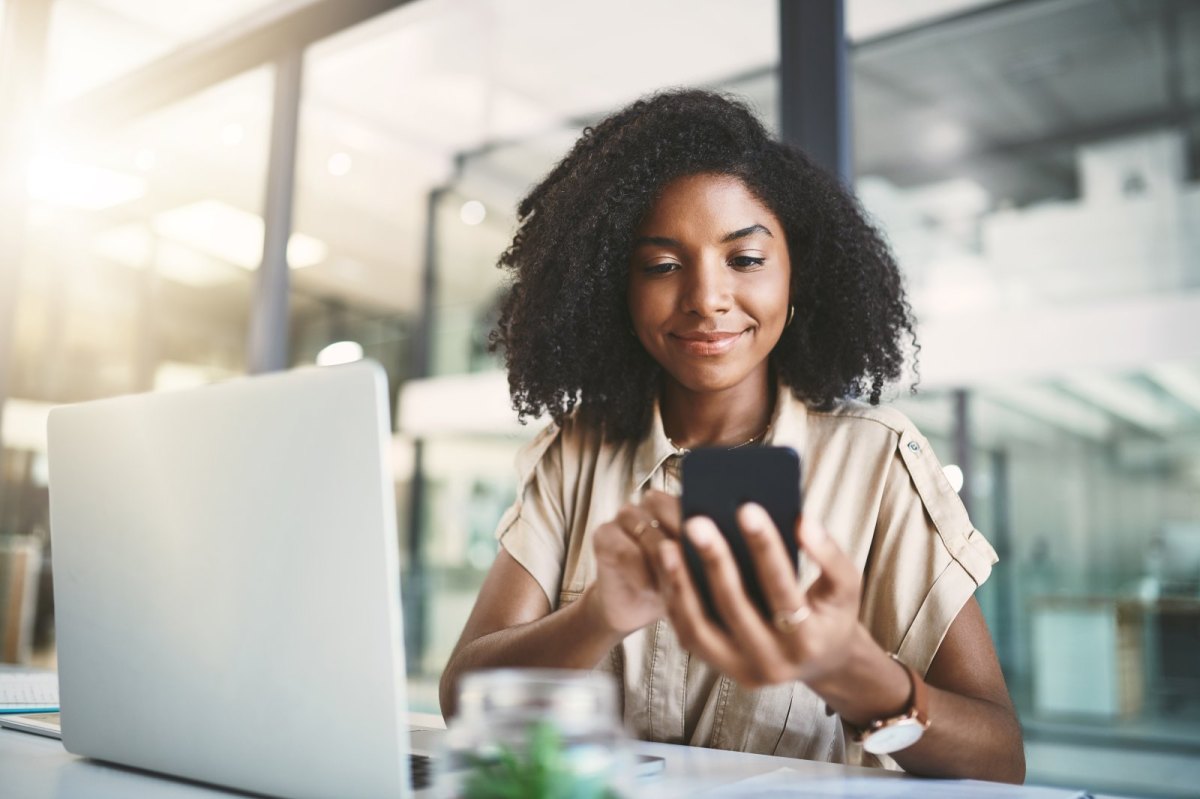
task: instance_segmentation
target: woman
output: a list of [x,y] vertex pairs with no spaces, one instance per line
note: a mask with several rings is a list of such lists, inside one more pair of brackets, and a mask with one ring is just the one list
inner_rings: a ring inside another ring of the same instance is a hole
[[[515,275],[494,341],[505,349],[514,404],[523,417],[547,412],[555,421],[518,455],[519,497],[498,526],[501,548],[441,681],[442,707],[450,714],[458,675],[480,667],[535,666],[610,670],[621,681],[625,720],[640,738],[823,760],[893,766],[926,775],[1023,781],[1024,761],[1019,728],[974,591],[988,575],[996,554],[972,525],[925,440],[899,412],[877,407],[883,387],[901,374],[913,327],[895,262],[851,196],[801,154],[773,141],[746,107],[715,94],[682,90],[641,100],[585,132],[570,153],[520,205],[518,234],[500,262]],[[795,447],[804,462],[805,512],[797,531],[804,555],[799,579],[763,509],[747,504],[738,514],[774,617],[765,621],[748,599],[726,545],[708,519],[680,523],[679,460],[696,446],[741,447],[762,444]],[[683,534],[700,550],[725,628],[706,618],[680,555]]]

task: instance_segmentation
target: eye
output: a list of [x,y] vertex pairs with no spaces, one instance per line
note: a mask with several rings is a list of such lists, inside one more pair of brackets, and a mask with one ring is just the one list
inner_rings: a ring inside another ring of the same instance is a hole
[[765,258],[752,256],[743,255],[741,256],[736,256],[731,259],[731,265],[740,268],[746,269],[761,266],[765,263]]
[[673,262],[665,262],[646,265],[643,269],[644,274],[653,275],[666,274],[679,268],[679,265]]

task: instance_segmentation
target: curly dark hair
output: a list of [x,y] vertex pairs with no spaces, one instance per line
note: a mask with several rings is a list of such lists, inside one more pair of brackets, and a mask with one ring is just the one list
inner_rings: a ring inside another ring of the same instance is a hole
[[703,90],[678,90],[642,98],[584,132],[572,149],[518,205],[518,231],[497,264],[513,276],[490,347],[504,350],[513,405],[522,419],[548,412],[558,423],[578,407],[579,418],[615,441],[644,436],[662,371],[633,334],[627,302],[627,273],[635,231],[665,186],[677,178],[698,174],[722,174],[738,178],[782,222],[792,265],[790,293],[796,316],[771,353],[774,374],[802,400],[815,407],[828,407],[841,398],[865,398],[878,405],[884,385],[899,378],[904,367],[906,335],[917,353],[912,315],[894,257],[857,202],[838,180],[814,164],[803,152],[773,140],[751,111],[738,100]]

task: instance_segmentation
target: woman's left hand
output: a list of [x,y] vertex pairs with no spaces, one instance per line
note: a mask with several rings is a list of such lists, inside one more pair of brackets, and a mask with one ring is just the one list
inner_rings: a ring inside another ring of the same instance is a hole
[[699,552],[706,571],[715,606],[727,629],[723,629],[707,616],[689,574],[679,541],[662,541],[656,560],[669,618],[683,646],[742,685],[753,687],[799,680],[811,683],[835,675],[849,655],[858,623],[862,579],[853,564],[815,520],[798,519],[796,533],[803,552],[821,569],[818,577],[806,592],[800,590],[795,567],[772,520],[760,505],[747,504],[738,511],[738,521],[755,563],[758,579],[774,619],[765,621],[744,590],[738,567],[726,541],[711,520],[700,516],[686,521],[684,531]]

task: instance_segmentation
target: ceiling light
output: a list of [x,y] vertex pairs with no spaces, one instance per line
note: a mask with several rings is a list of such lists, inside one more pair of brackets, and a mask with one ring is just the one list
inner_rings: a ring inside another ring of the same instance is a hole
[[245,274],[241,269],[226,262],[200,252],[186,245],[164,239],[160,239],[155,245],[153,265],[156,272],[164,278],[177,283],[197,288],[207,288],[235,283],[246,279]]
[[135,153],[134,160],[134,164],[139,171],[147,172],[154,168],[156,164],[156,154],[154,150],[149,148],[141,148]]
[[159,275],[174,282],[197,288],[204,288],[232,283],[245,279],[244,273],[224,261],[205,254],[187,245],[154,234],[146,225],[139,223],[127,223],[104,230],[93,239],[92,250],[95,254],[113,263],[136,269],[154,268]]
[[27,188],[30,196],[36,200],[52,205],[91,211],[98,211],[126,203],[144,196],[146,189],[145,181],[137,177],[108,169],[71,163],[46,155],[38,155],[31,160],[27,175]]
[[323,348],[317,355],[316,362],[318,366],[329,366],[350,363],[363,359],[363,347],[357,341],[339,341],[330,344]]
[[244,129],[242,125],[238,123],[229,123],[222,127],[220,134],[220,138],[223,144],[230,146],[234,146],[240,143],[244,137]]
[[926,129],[922,144],[926,155],[934,159],[952,159],[964,154],[970,142],[970,134],[964,126],[951,120],[940,120],[929,125]]
[[[302,233],[293,233],[289,239],[287,247],[287,260],[290,268],[297,269],[315,265],[324,261],[328,255],[328,247],[323,241]],[[257,268],[257,264],[252,268]]]
[[352,166],[352,160],[350,155],[344,152],[338,152],[331,155],[327,163],[327,169],[331,175],[339,177],[348,174]]
[[476,200],[469,200],[462,207],[460,213],[461,220],[467,225],[474,226],[483,222],[486,217],[486,207],[480,202]]
[[153,251],[153,236],[145,225],[136,223],[128,223],[106,229],[95,236],[92,242],[92,251],[104,259],[135,269],[142,269],[149,266]]
[[[203,200],[158,214],[153,221],[153,229],[159,235],[248,270],[257,269],[261,262],[263,245],[264,225],[261,217],[220,201]],[[301,233],[294,233],[289,240],[287,255],[289,264],[293,269],[311,266],[324,260],[328,254],[328,247],[323,241]]]

